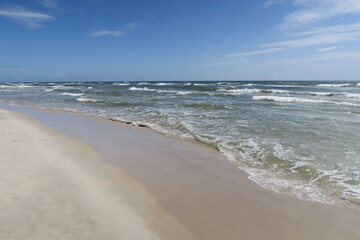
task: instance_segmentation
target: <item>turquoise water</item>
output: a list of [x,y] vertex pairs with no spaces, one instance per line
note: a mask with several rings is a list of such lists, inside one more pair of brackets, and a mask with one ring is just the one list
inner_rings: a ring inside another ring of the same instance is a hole
[[355,82],[232,82],[218,81],[220,82],[85,82],[63,83],[0,83],[0,101],[12,104],[21,104],[59,109],[74,110],[96,115],[114,118],[139,124],[144,124],[162,133],[193,139],[212,146],[223,153],[238,166],[250,174],[250,178],[265,188],[297,196],[302,199],[314,200],[330,203],[341,201],[359,203],[360,195],[360,84]]

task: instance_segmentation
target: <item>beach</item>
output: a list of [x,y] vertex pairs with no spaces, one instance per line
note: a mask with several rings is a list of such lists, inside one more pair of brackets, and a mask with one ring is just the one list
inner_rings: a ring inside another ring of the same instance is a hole
[[77,114],[43,111],[19,108],[23,113],[6,110],[0,110],[1,155],[0,174],[1,189],[0,218],[0,239],[335,239],[360,239],[360,214],[358,209],[348,207],[301,200],[291,196],[264,189],[248,179],[248,175],[239,169],[222,154],[212,148],[196,142],[166,136],[147,128],[137,127],[96,117],[91,117]]

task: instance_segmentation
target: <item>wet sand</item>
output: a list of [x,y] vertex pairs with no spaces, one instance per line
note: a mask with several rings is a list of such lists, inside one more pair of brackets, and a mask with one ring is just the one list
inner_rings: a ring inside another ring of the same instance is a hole
[[[300,200],[293,197],[266,190],[249,180],[247,175],[232,164],[221,154],[215,150],[194,142],[186,141],[167,137],[145,128],[138,128],[115,122],[80,115],[37,111],[29,109],[19,109],[26,113],[57,130],[91,145],[104,159],[112,164],[111,169],[124,170],[137,186],[143,190],[144,195],[152,199],[157,207],[144,209],[140,207],[144,199],[139,199],[135,205],[130,201],[133,208],[138,210],[139,215],[160,239],[190,239],[194,237],[200,239],[355,239],[360,239],[360,211],[320,203]],[[162,217],[155,216],[158,211],[174,221],[167,224]],[[119,192],[123,192],[124,186],[119,188]],[[132,187],[127,187],[128,191],[132,192]],[[123,194],[127,198],[132,194]],[[104,186],[95,186],[99,188]]]

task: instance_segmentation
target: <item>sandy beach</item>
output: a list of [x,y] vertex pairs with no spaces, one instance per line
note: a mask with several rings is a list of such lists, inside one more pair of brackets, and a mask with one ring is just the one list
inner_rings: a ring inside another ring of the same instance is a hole
[[[19,113],[0,110],[0,147],[1,154],[0,175],[0,239],[32,239],[36,240],[45,239],[172,239],[171,234],[178,237],[174,239],[193,239],[192,235],[160,208],[155,200],[144,189],[122,170],[107,163],[89,146],[53,130],[26,116]],[[165,230],[160,233],[156,233],[153,227],[158,224],[172,230],[168,236]],[[154,221],[145,221],[141,214],[146,214]]]
[[300,200],[290,196],[263,189],[248,179],[247,175],[236,167],[221,154],[215,150],[197,143],[167,137],[146,128],[138,128],[114,122],[73,114],[54,113],[29,110],[25,114],[1,109],[0,114],[0,157],[0,239],[208,239],[339,239],[360,239],[360,214],[358,210],[315,202]]

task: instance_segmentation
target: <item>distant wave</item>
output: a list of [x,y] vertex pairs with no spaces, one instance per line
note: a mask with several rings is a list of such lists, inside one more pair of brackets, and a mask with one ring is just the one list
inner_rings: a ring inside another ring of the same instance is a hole
[[24,84],[14,84],[10,85],[0,85],[0,88],[27,88],[36,87],[34,86]]
[[157,83],[154,85],[163,86],[167,86],[176,85],[173,83]]
[[172,93],[180,95],[184,95],[193,94],[195,93],[192,91],[184,91],[168,90],[156,90],[156,92],[161,93]]
[[146,87],[143,88],[131,87],[127,90],[134,91],[158,91],[155,89],[150,89]]
[[329,96],[327,97],[333,96],[337,96],[349,98],[360,98],[360,94],[355,93],[343,92],[317,92],[297,91],[293,91],[277,89],[250,89],[247,88],[243,89],[220,89],[216,91],[220,91],[237,94],[251,94],[262,93],[281,94],[302,95],[323,96]]
[[125,86],[130,84],[126,82],[120,83],[121,82],[117,82],[112,85]]
[[61,93],[61,95],[66,96],[82,96],[85,94],[83,93],[72,93],[64,92],[66,93]]
[[329,104],[334,104],[344,106],[356,107],[360,107],[360,104],[351,103],[347,102],[340,102],[323,100],[313,99],[302,98],[288,97],[268,96],[253,96],[252,98],[255,100],[265,100],[279,102],[285,102],[292,103],[296,102],[307,103]]
[[287,97],[269,96],[253,96],[252,98],[255,100],[267,100],[271,101],[286,102],[295,102],[312,103],[328,103],[329,101],[322,100],[318,100],[303,98]]
[[256,89],[250,89],[244,88],[246,89],[219,89],[216,91],[222,91],[232,93],[246,94],[250,94],[263,92],[266,90]]
[[356,86],[360,86],[360,83],[357,83]]
[[146,82],[141,82],[136,85],[150,85],[150,83]]
[[318,84],[317,87],[347,87],[352,85],[348,83],[343,83],[345,84]]
[[102,100],[92,99],[93,98],[79,97],[81,98],[77,98],[76,101],[83,102],[99,102]]

